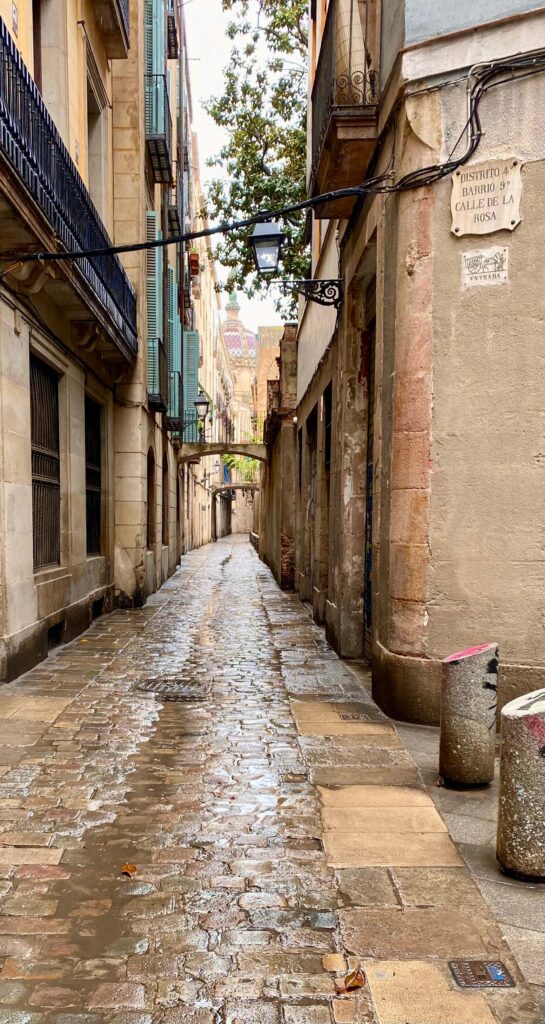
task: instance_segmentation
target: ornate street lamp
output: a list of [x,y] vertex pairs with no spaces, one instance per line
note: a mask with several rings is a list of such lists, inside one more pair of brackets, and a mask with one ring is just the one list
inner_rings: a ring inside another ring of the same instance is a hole
[[198,421],[198,427],[199,439],[200,441],[204,440],[206,419],[208,414],[210,404],[209,400],[203,392],[200,392],[197,398],[194,402]]
[[277,271],[280,259],[282,245],[286,237],[281,231],[277,223],[273,222],[261,222],[256,224],[248,241],[252,251],[256,268],[259,273],[273,273]]
[[[259,273],[271,274],[277,271],[281,256],[282,245],[286,237],[275,222],[263,222],[255,225],[253,232],[248,239],[248,243],[252,251],[256,268]],[[332,306],[339,311],[342,304],[343,296],[343,279],[309,279],[307,280],[284,280],[277,282],[285,294],[289,291],[296,291],[304,295],[306,299],[324,306]]]

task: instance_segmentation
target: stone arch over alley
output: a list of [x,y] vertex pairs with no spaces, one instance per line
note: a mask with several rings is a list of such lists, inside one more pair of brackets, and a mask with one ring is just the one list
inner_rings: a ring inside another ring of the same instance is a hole
[[253,494],[260,490],[260,484],[256,483],[240,482],[230,482],[213,488],[212,495],[211,530],[211,537],[214,542],[218,539],[217,534],[217,504],[216,500],[219,494],[235,490],[243,491],[251,491]]

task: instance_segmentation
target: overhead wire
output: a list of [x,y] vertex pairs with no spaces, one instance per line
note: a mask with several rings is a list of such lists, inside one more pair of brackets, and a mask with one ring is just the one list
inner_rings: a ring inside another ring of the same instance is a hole
[[[467,74],[468,117],[446,161],[408,172],[396,182],[391,182],[391,170],[366,180],[357,186],[331,191],[282,208],[261,211],[249,217],[164,238],[97,249],[0,253],[0,262],[9,260],[10,266],[0,273],[0,279],[16,266],[29,262],[61,262],[106,257],[164,247],[242,230],[262,222],[285,218],[293,214],[348,198],[377,194],[391,194],[428,186],[451,174],[471,158],[479,146],[482,134],[479,106],[483,96],[489,89],[545,71],[545,47],[525,54],[473,66]],[[454,154],[466,132],[468,137],[468,143],[463,154],[455,159]],[[497,76],[510,71],[506,78],[494,82]]]

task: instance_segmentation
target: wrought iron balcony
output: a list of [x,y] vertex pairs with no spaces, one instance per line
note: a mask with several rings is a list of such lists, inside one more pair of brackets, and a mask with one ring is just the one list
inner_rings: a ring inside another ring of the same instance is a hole
[[130,44],[130,0],[95,0],[94,6],[97,17],[100,24],[107,56],[111,58],[123,58],[127,57]]
[[166,429],[180,435],[183,433],[182,383],[181,373],[178,371],[169,371],[169,392],[168,405],[165,422]]
[[[312,91],[312,160],[310,180],[311,195],[357,185],[362,181],[377,139],[378,73],[374,65],[375,24],[370,22],[369,4],[362,5],[356,0],[330,0]],[[314,215],[325,218],[350,216],[355,200],[318,207]]]
[[[21,237],[32,238],[30,228],[36,223],[42,247],[45,238],[47,244],[71,251],[105,249],[112,244],[80,176],[4,23],[0,18],[0,190],[6,196],[13,214],[21,224]],[[106,330],[115,337],[115,346],[131,360],[137,351],[136,296],[118,257],[91,257],[64,265],[66,277],[77,286],[80,301],[92,301]]]
[[145,83],[146,141],[155,183],[171,184],[173,177],[172,154],[172,124],[167,83],[167,76],[163,74],[145,74]]
[[147,380],[148,404],[153,411],[167,412],[168,398],[168,370],[166,349],[163,340],[159,338],[148,338]]
[[169,235],[174,236],[182,233],[183,214],[182,209],[182,185],[179,175],[175,174],[175,181],[169,190],[168,221]]
[[175,0],[167,0],[167,54],[169,59],[177,59],[179,55],[179,45],[177,19],[175,4]]

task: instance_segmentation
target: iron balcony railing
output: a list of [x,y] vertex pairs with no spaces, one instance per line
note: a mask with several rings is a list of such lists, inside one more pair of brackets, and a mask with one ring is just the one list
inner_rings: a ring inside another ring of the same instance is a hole
[[155,182],[165,184],[170,184],[173,178],[172,157],[172,121],[168,93],[167,76],[163,74],[145,74],[145,110],[146,140]]
[[183,214],[182,207],[182,185],[179,174],[175,170],[174,177],[174,181],[169,190],[168,217],[169,236],[178,235],[182,233]]
[[358,0],[330,0],[312,91],[312,161],[311,178],[314,178],[332,116],[356,113],[367,107],[376,105],[378,97],[378,72],[373,66],[373,58],[369,48],[370,34],[368,3],[365,4],[365,19],[362,23],[361,8]]
[[179,45],[177,19],[175,4],[175,0],[167,0],[167,54],[169,59],[177,59],[179,55]]
[[123,21],[124,27],[128,40],[130,40],[130,0],[118,0],[121,16]]
[[162,338],[148,338],[147,385],[149,406],[156,411],[166,412],[168,400],[168,370],[166,349]]
[[[22,186],[39,207],[63,247],[68,251],[106,249],[112,244],[80,176],[45,106],[41,96],[4,23],[0,18],[0,151],[16,173]],[[99,257],[78,260],[74,264],[98,298],[113,324],[133,353],[137,353],[136,295],[118,257]]]
[[168,392],[168,406],[166,416],[166,429],[179,435],[183,433],[182,385],[182,379],[180,371],[169,371]]

